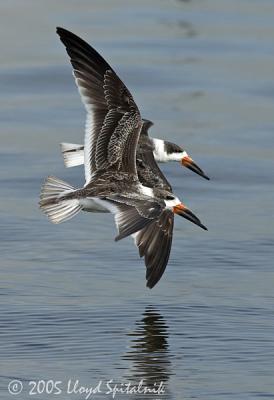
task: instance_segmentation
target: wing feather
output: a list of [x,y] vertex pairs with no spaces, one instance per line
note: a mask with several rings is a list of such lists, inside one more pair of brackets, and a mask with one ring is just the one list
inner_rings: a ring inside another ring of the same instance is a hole
[[132,173],[137,175],[136,168],[136,149],[142,124],[139,111],[130,93],[126,87],[110,66],[97,51],[79,37],[68,31],[62,28],[57,28],[57,32],[66,49],[73,67],[73,72],[79,92],[88,114],[86,124],[84,150],[86,185],[90,182],[92,175],[99,169],[103,169],[110,168]]
[[171,210],[164,210],[158,218],[138,232],[134,235],[136,244],[139,249],[140,257],[144,257],[147,270],[146,271],[147,286],[152,289],[161,278],[165,270],[169,257],[172,243],[174,219],[174,215]]

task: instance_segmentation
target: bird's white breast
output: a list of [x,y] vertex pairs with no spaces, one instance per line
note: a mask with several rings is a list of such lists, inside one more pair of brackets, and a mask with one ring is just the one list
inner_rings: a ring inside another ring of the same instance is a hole
[[80,203],[84,211],[91,212],[111,212],[108,206],[108,202],[95,198],[82,198],[81,200],[80,198]]

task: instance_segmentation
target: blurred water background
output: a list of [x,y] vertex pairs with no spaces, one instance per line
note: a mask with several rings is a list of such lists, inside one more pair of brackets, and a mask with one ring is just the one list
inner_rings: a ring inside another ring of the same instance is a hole
[[[274,292],[273,251],[274,91],[274,2],[270,0],[140,0],[136,1],[70,0],[12,0],[0,3],[1,35],[0,100],[1,142],[0,157],[1,277],[0,327],[1,399],[12,398],[6,387],[13,378],[23,381],[24,389],[17,399],[29,399],[30,380],[62,380],[62,392],[57,396],[42,394],[31,397],[37,399],[84,399],[84,394],[66,394],[64,387],[69,378],[89,387],[113,379],[116,383],[146,381],[151,385],[162,381],[166,387],[164,396],[146,395],[145,399],[169,399],[234,400],[274,398]],[[111,215],[83,214],[66,223],[58,226],[51,225],[37,207],[40,187],[45,175],[55,175],[79,186],[83,183],[83,168],[64,169],[59,147],[61,141],[81,143],[83,139],[85,112],[75,87],[68,58],[55,32],[55,26],[62,26],[83,37],[102,53],[131,90],[144,117],[155,121],[150,135],[182,144],[211,178],[208,182],[175,164],[164,165],[163,169],[178,195],[198,215],[210,231],[205,232],[184,220],[176,219],[173,246],[168,268],[159,284],[151,291],[145,287],[145,269],[130,238],[114,244],[115,227]],[[111,394],[99,393],[91,398],[110,399]],[[114,398],[143,399],[142,395],[118,396]]]

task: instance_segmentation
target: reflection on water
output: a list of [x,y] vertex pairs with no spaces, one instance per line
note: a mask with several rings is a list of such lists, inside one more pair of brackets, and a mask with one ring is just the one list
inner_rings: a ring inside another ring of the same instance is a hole
[[151,388],[158,387],[162,382],[165,388],[165,394],[168,395],[168,384],[169,378],[172,374],[172,367],[170,357],[168,342],[168,326],[162,315],[153,307],[147,307],[144,312],[141,320],[137,320],[135,330],[128,334],[131,339],[130,348],[122,358],[126,360],[131,361],[132,365],[128,374],[126,377],[130,382],[137,384],[142,380],[146,386]]

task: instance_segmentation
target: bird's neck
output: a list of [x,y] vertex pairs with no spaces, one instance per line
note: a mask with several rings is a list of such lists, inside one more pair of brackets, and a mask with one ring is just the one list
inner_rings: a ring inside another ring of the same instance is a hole
[[153,154],[156,161],[161,162],[165,162],[169,161],[168,155],[165,149],[165,141],[161,139],[153,138],[151,138],[153,145]]
[[157,162],[182,161],[181,160],[188,154],[184,151],[180,152],[174,152],[168,153],[166,149],[165,143],[166,143],[164,140],[155,138],[151,138],[153,145],[153,153],[154,157]]

